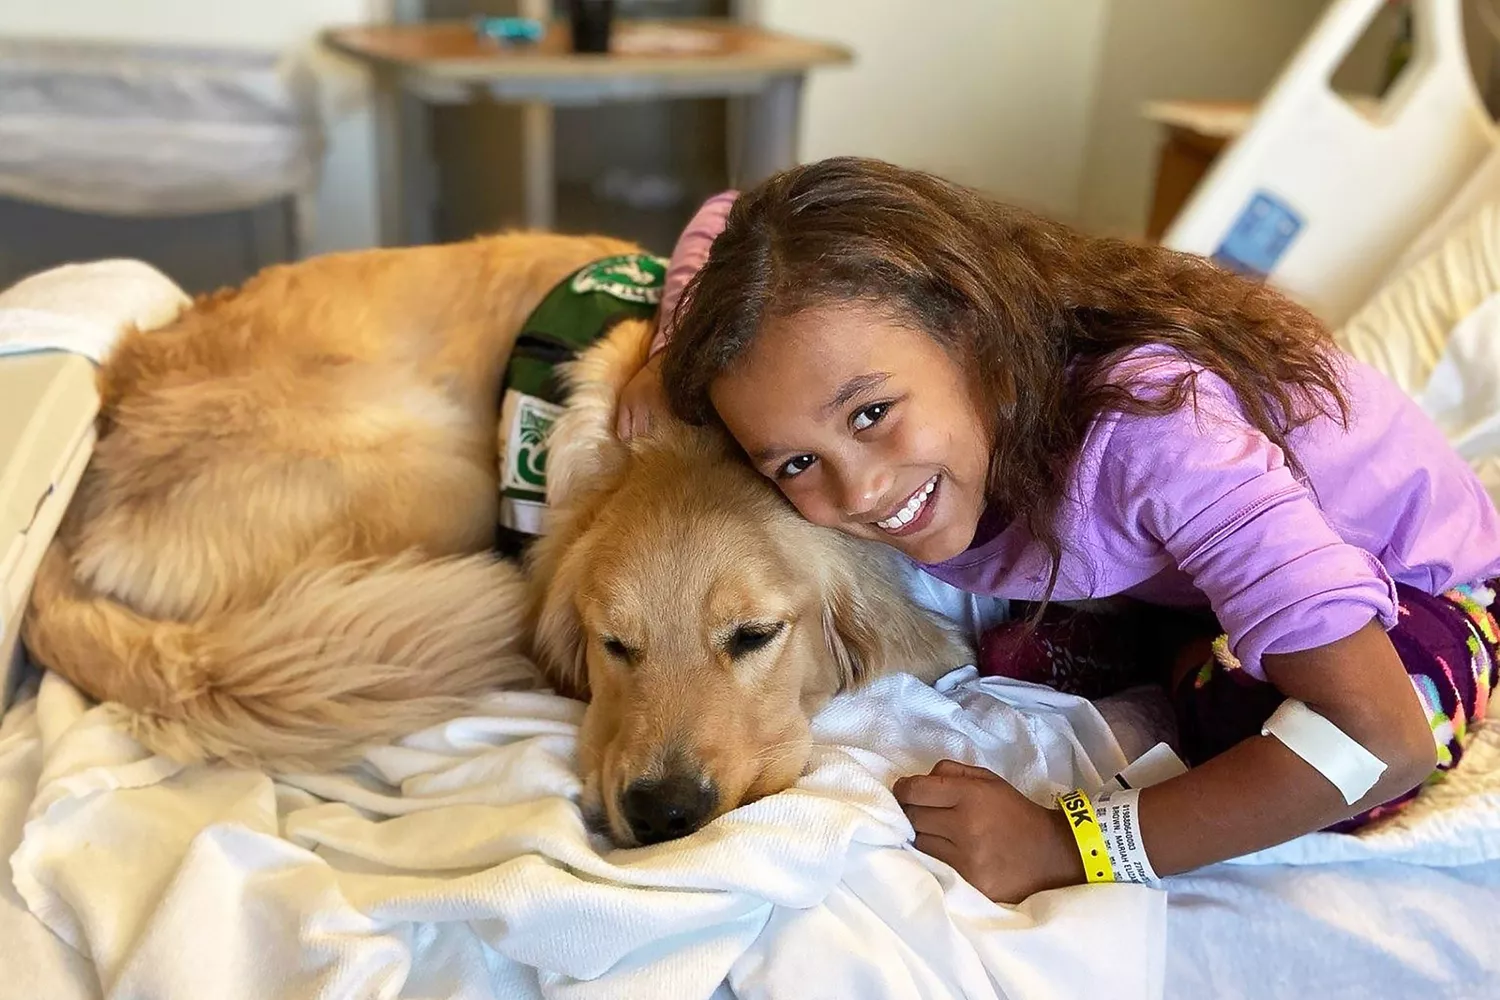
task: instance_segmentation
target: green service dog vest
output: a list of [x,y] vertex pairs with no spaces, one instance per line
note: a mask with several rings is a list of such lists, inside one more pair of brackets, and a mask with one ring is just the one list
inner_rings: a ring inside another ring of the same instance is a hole
[[618,321],[653,318],[663,291],[667,260],[642,253],[608,257],[583,267],[555,286],[526,320],[508,364],[502,390],[499,433],[500,505],[496,549],[509,556],[520,555],[529,541],[545,530],[547,437],[566,400],[556,367],[574,358],[606,334]]

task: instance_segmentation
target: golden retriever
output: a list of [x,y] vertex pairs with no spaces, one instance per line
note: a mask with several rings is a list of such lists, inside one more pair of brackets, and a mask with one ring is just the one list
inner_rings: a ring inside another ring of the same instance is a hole
[[618,844],[649,843],[682,836],[735,806],[789,787],[805,769],[810,751],[809,717],[835,693],[897,669],[931,680],[973,657],[955,633],[907,599],[893,551],[809,524],[715,431],[657,419],[650,434],[623,446],[611,430],[618,389],[639,366],[649,329],[623,326],[572,366],[572,397],[555,429],[549,463],[550,528],[530,554],[538,596],[535,647],[545,673],[590,698],[580,734],[579,761],[585,780],[585,807]]
[[221,759],[279,770],[328,767],[348,761],[363,747],[464,712],[476,697],[503,685],[536,683],[528,641],[555,686],[589,696],[580,753],[591,803],[618,842],[637,843],[683,834],[738,803],[789,786],[807,762],[808,715],[837,690],[891,668],[934,676],[967,659],[967,650],[947,629],[905,600],[885,555],[805,522],[714,433],[669,422],[626,448],[611,432],[615,393],[642,362],[648,324],[624,323],[575,365],[576,396],[555,431],[550,473],[557,525],[535,549],[533,589],[515,566],[490,556],[497,506],[497,398],[502,371],[524,319],[555,283],[589,261],[635,248],[611,238],[509,234],[453,245],[335,255],[268,270],[242,287],[201,300],[166,329],[125,336],[102,366],[100,436],[94,457],[35,584],[24,637],[35,658],[97,699],[122,705],[121,717],[148,748],[182,760]]

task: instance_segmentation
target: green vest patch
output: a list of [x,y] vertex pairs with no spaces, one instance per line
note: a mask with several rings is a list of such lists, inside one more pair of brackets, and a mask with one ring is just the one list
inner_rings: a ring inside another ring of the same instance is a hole
[[576,357],[623,319],[652,319],[663,292],[667,261],[644,253],[607,257],[581,268],[553,288],[527,319],[506,369],[500,408],[500,508],[496,547],[507,554],[518,554],[530,538],[542,533],[545,526],[547,437],[565,402],[565,390],[557,378],[556,367]]

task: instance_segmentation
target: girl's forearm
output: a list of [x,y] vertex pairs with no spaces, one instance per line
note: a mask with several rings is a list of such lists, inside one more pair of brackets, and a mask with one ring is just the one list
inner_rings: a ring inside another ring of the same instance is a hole
[[1140,800],[1141,838],[1157,875],[1176,874],[1274,846],[1342,820],[1404,793],[1425,778],[1431,767],[1390,766],[1371,790],[1359,803],[1348,805],[1333,784],[1273,737],[1256,736],[1177,778],[1143,790]]
[[1403,794],[1424,780],[1435,767],[1436,751],[1429,724],[1393,646],[1379,625],[1373,622],[1347,638],[1316,649],[1264,658],[1267,676],[1286,696],[1301,700],[1388,766],[1377,782],[1357,803],[1348,804],[1332,782],[1273,737],[1255,736],[1185,774],[1142,792],[1139,813],[1144,846],[1158,875],[1177,873],[1273,846],[1340,821]]

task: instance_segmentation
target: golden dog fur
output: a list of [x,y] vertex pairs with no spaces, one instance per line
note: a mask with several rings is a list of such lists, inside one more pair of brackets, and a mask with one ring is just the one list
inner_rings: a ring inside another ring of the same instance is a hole
[[35,658],[101,701],[119,702],[135,735],[154,750],[182,759],[214,757],[286,768],[321,766],[346,759],[359,745],[401,734],[463,710],[469,699],[500,684],[534,677],[523,651],[525,584],[516,569],[481,554],[492,544],[496,512],[496,395],[503,368],[524,319],[554,284],[585,262],[633,248],[617,240],[526,234],[453,245],[336,255],[267,270],[238,290],[203,299],[167,328],[122,338],[101,369],[100,438],[93,458],[35,584],[24,637]]
[[[588,261],[634,248],[610,238],[509,234],[463,244],[336,255],[268,270],[239,289],[203,299],[166,329],[124,337],[101,369],[100,439],[94,457],[36,582],[24,636],[35,658],[101,701],[116,702],[133,733],[153,750],[184,760],[215,758],[285,770],[342,764],[363,747],[463,712],[480,693],[536,680],[527,648],[535,618],[537,658],[556,686],[592,697],[579,748],[592,803],[620,842],[634,836],[618,802],[630,783],[686,772],[714,789],[713,814],[791,783],[807,762],[807,715],[837,689],[891,668],[935,676],[968,656],[961,643],[901,595],[882,553],[803,521],[712,432],[668,423],[626,448],[611,433],[615,394],[642,361],[648,325],[624,323],[575,366],[576,396],[555,432],[549,473],[557,525],[536,549],[534,592],[516,568],[489,556],[496,514],[496,398],[504,365],[525,317],[557,281]],[[726,644],[743,626],[779,631],[749,655],[730,657]],[[630,647],[629,662],[611,656],[604,640]]]

